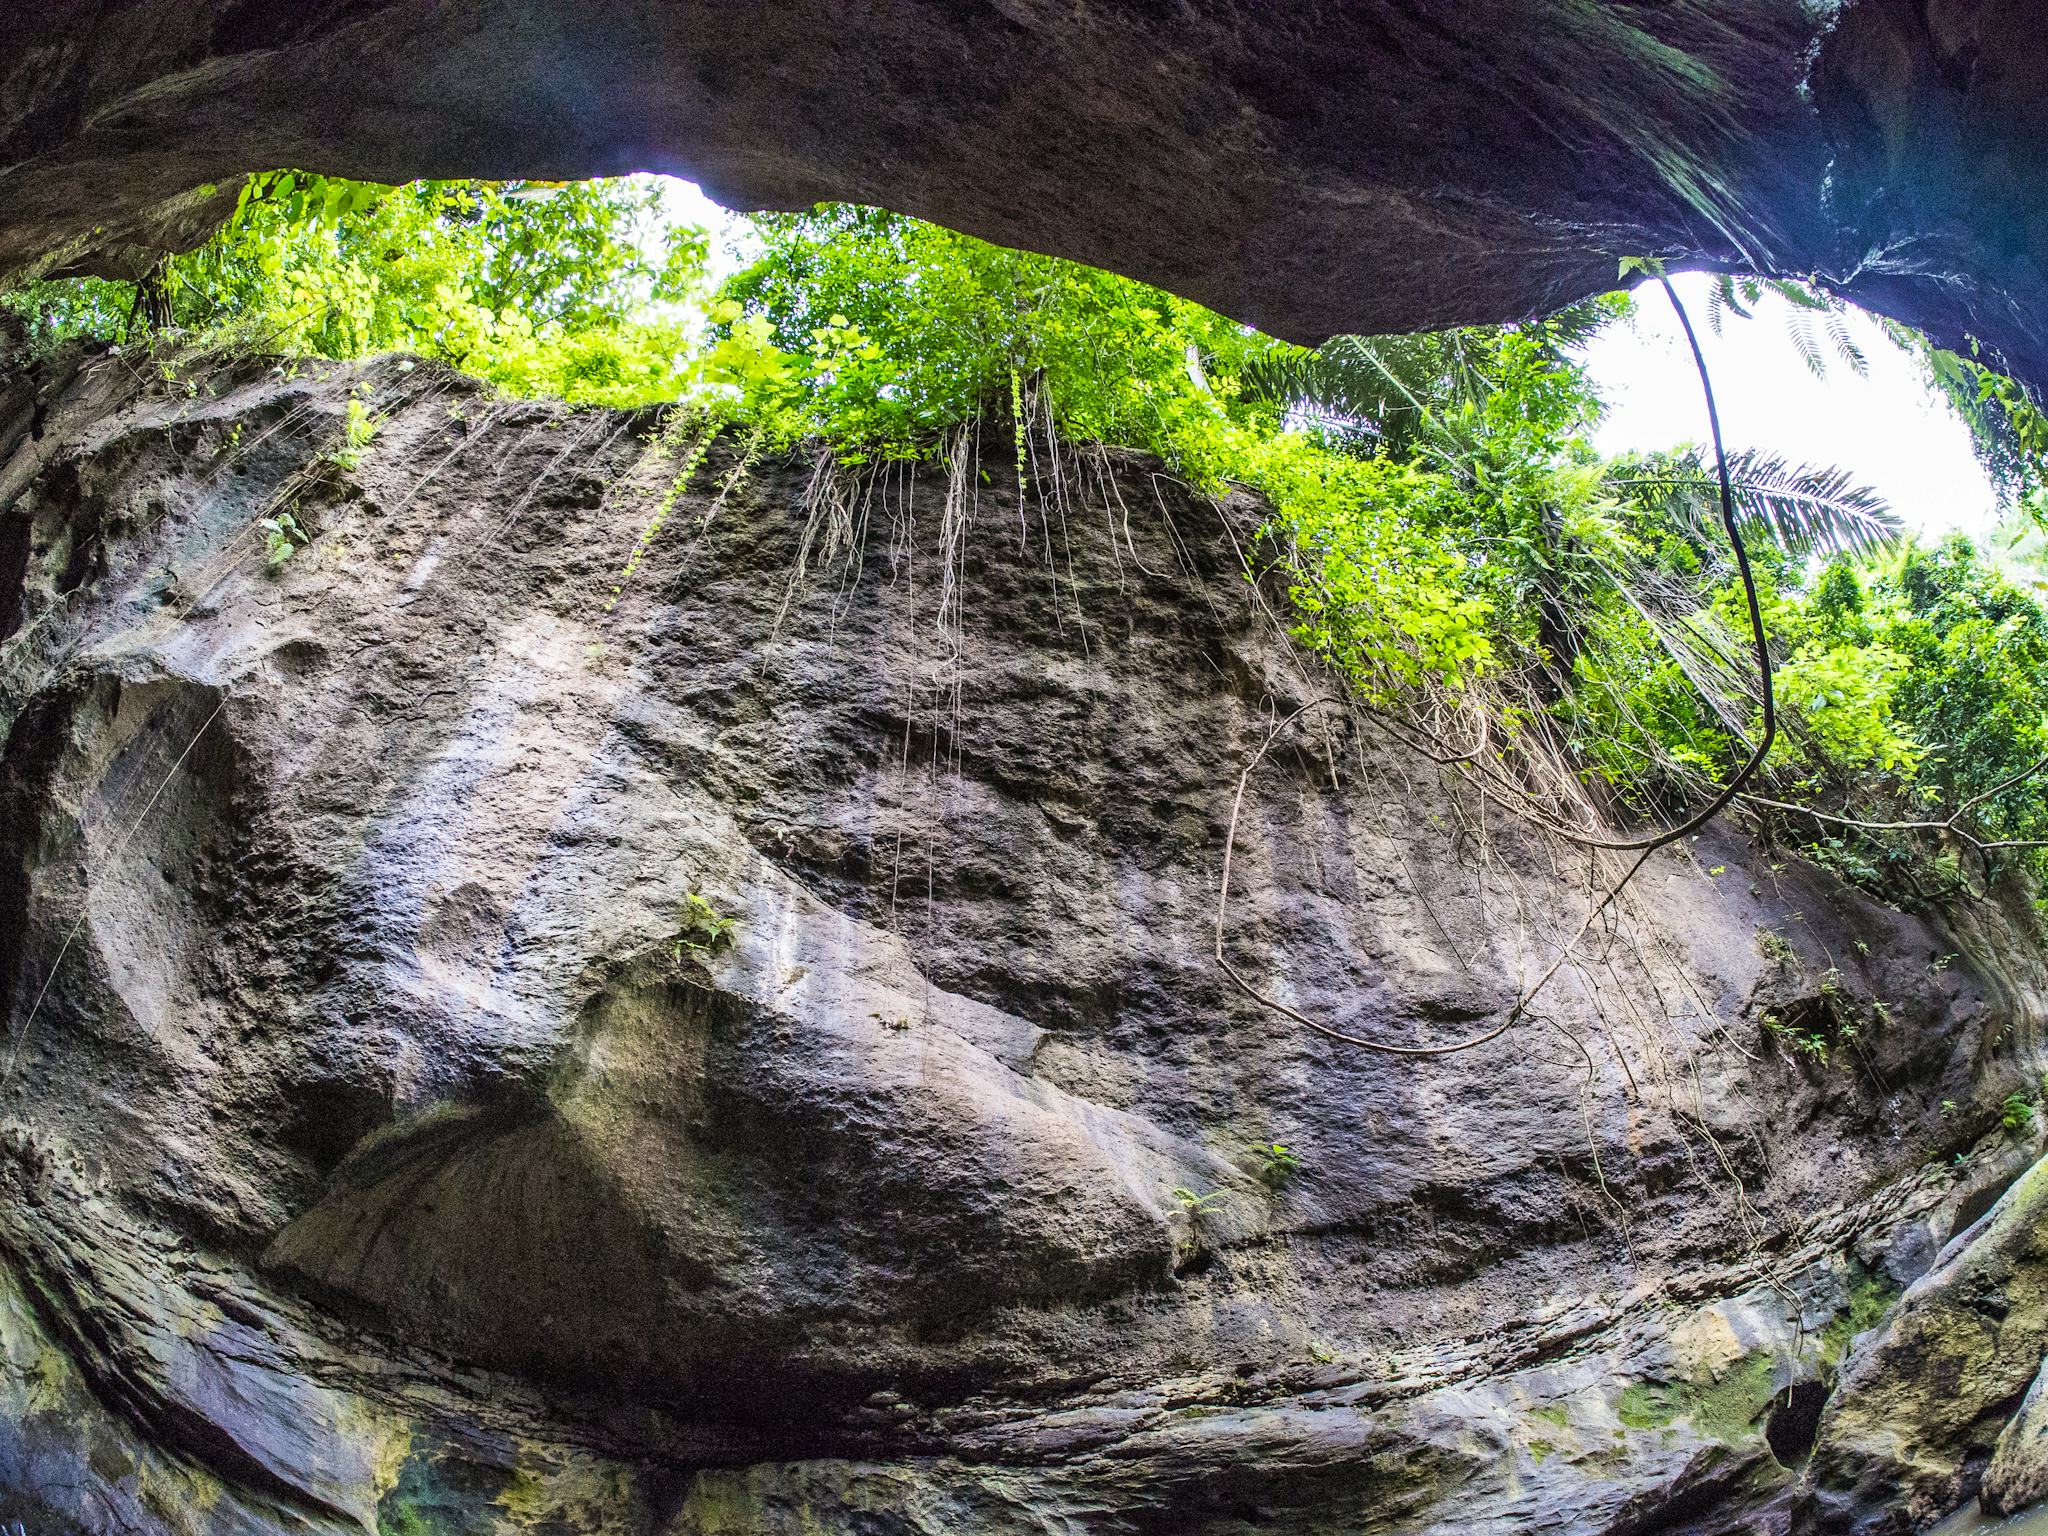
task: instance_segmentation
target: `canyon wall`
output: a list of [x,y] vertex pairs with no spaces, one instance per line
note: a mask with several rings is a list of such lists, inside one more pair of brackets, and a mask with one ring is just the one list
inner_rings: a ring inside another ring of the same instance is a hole
[[[1996,1106],[2039,1066],[2043,973],[2029,915],[1978,902],[1939,920],[1896,912],[1725,826],[1656,857],[1519,1023],[1473,1050],[1408,1060],[1333,1043],[1231,991],[1213,957],[1219,862],[1239,773],[1274,721],[1328,689],[1244,571],[1265,514],[1253,497],[1200,495],[1139,454],[1068,448],[1020,482],[1002,431],[961,469],[747,463],[722,439],[691,472],[654,417],[496,399],[437,367],[387,357],[353,368],[65,356],[0,394],[0,1006],[0,1516],[36,1532],[1402,1532],[1892,1530],[1961,1501],[1999,1450],[1999,1488],[2029,1486],[2019,1409],[2048,1317],[2029,1240],[2034,1132],[1999,1130]],[[1613,872],[1533,833],[1348,711],[1320,710],[1279,741],[1238,819],[1227,952],[1300,1012],[1397,1045],[1449,1044],[1502,1023]],[[1855,1026],[1826,1061],[1788,1047],[1766,1018]],[[342,433],[352,398],[381,421],[360,454]],[[2003,1321],[1966,1310],[1994,1275]]]

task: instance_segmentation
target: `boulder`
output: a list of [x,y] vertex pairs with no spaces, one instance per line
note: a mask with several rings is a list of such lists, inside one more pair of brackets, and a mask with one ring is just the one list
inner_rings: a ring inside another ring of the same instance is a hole
[[[1982,1218],[1955,1238],[1931,1270],[1909,1288],[1883,1327],[1854,1351],[1823,1417],[1809,1473],[1816,1530],[1852,1530],[1865,1536],[1916,1531],[1961,1504],[1983,1479],[1986,1509],[2000,1514],[2030,1501],[2039,1474],[2038,1413],[2024,1406],[2048,1345],[2048,1163],[2036,1163]],[[1997,1476],[1984,1475],[1995,1449]]]

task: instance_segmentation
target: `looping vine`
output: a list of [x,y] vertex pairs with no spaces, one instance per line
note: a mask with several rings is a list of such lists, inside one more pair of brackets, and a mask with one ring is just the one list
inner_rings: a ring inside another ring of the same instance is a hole
[[1671,828],[1636,839],[1611,839],[1557,832],[1586,847],[1638,855],[1595,904],[1540,977],[1524,991],[1498,1025],[1461,1041],[1441,1046],[1401,1046],[1352,1034],[1314,1019],[1256,989],[1228,959],[1225,946],[1232,867],[1237,829],[1250,778],[1280,736],[1308,712],[1345,702],[1325,696],[1303,704],[1273,727],[1240,774],[1225,841],[1215,931],[1214,957],[1229,980],[1249,998],[1324,1037],[1376,1053],[1405,1057],[1435,1057],[1460,1053],[1497,1040],[1528,1014],[1532,1002],[1563,966],[1584,935],[1611,906],[1656,850],[1681,840],[1706,826],[1742,793],[1764,764],[1778,734],[1772,666],[1754,573],[1737,520],[1735,498],[1711,377],[1688,312],[1668,277],[1659,271],[1656,275],[1677,314],[1692,353],[1705,398],[1716,465],[1723,527],[1732,549],[1744,594],[1761,689],[1761,728],[1756,743],[1742,767],[1702,810]]

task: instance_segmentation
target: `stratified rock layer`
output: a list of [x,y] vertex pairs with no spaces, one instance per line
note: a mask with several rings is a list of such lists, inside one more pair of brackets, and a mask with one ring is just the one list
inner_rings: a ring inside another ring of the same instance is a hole
[[196,241],[228,208],[242,173],[286,166],[393,181],[428,175],[575,177],[651,168],[694,176],[734,207],[798,207],[823,198],[869,202],[1147,279],[1296,340],[1520,318],[1613,286],[1626,256],[1810,275],[1955,344],[1974,332],[2035,383],[2048,383],[2048,35],[2038,0],[1598,0],[1378,0],[1340,5],[983,0],[854,8],[818,0],[688,7],[659,0],[149,0],[40,0],[0,15],[0,268],[135,270],[158,250]]
[[[1019,476],[999,451],[962,478],[898,466],[857,477],[712,450],[687,487],[645,417],[491,400],[452,375],[394,360],[333,370],[69,359],[0,396],[0,931],[11,1040],[0,1120],[0,1516],[40,1532],[522,1531],[803,1532],[1621,1532],[1785,1528],[1814,1413],[1846,1346],[2035,1151],[1998,1132],[1958,1161],[2035,1048],[2039,965],[1992,908],[1943,933],[1720,832],[1655,861],[1529,1020],[1482,1049],[1414,1062],[1340,1048],[1230,994],[1210,954],[1218,862],[1238,771],[1273,719],[1322,688],[1241,573],[1263,513],[1242,495],[1215,504],[1136,455],[1087,450]],[[1229,939],[1239,963],[1301,1010],[1398,1043],[1447,1042],[1489,1029],[1579,922],[1600,873],[1336,716],[1275,750],[1240,822]],[[1824,1064],[1780,1047],[1762,1016],[1855,1019],[1857,1044]],[[382,422],[360,464],[336,452],[352,394]],[[261,519],[288,509],[311,543],[270,549]],[[692,896],[737,925],[714,943]]]

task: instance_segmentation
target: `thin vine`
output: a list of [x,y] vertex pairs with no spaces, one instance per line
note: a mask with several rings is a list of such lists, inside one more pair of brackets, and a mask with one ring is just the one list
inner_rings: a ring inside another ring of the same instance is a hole
[[1572,834],[1551,828],[1584,846],[1605,851],[1634,851],[1637,856],[1609,887],[1534,984],[1526,988],[1499,1024],[1459,1042],[1437,1046],[1402,1046],[1353,1034],[1318,1021],[1256,989],[1228,959],[1225,946],[1231,873],[1237,829],[1251,776],[1283,733],[1310,711],[1346,702],[1330,698],[1314,699],[1300,706],[1273,727],[1240,774],[1225,840],[1215,930],[1214,956],[1226,976],[1245,996],[1328,1039],[1378,1053],[1404,1057],[1440,1057],[1473,1049],[1501,1037],[1526,1015],[1532,1002],[1558,972],[1595,921],[1610,908],[1653,853],[1702,829],[1735,800],[1759,771],[1776,738],[1777,722],[1771,658],[1754,573],[1737,519],[1734,494],[1711,377],[1689,317],[1676,290],[1660,269],[1655,274],[1675,309],[1689,343],[1705,398],[1718,474],[1723,527],[1734,553],[1738,576],[1743,587],[1762,692],[1762,723],[1757,742],[1742,767],[1702,810],[1673,827],[1636,839],[1614,839]]

